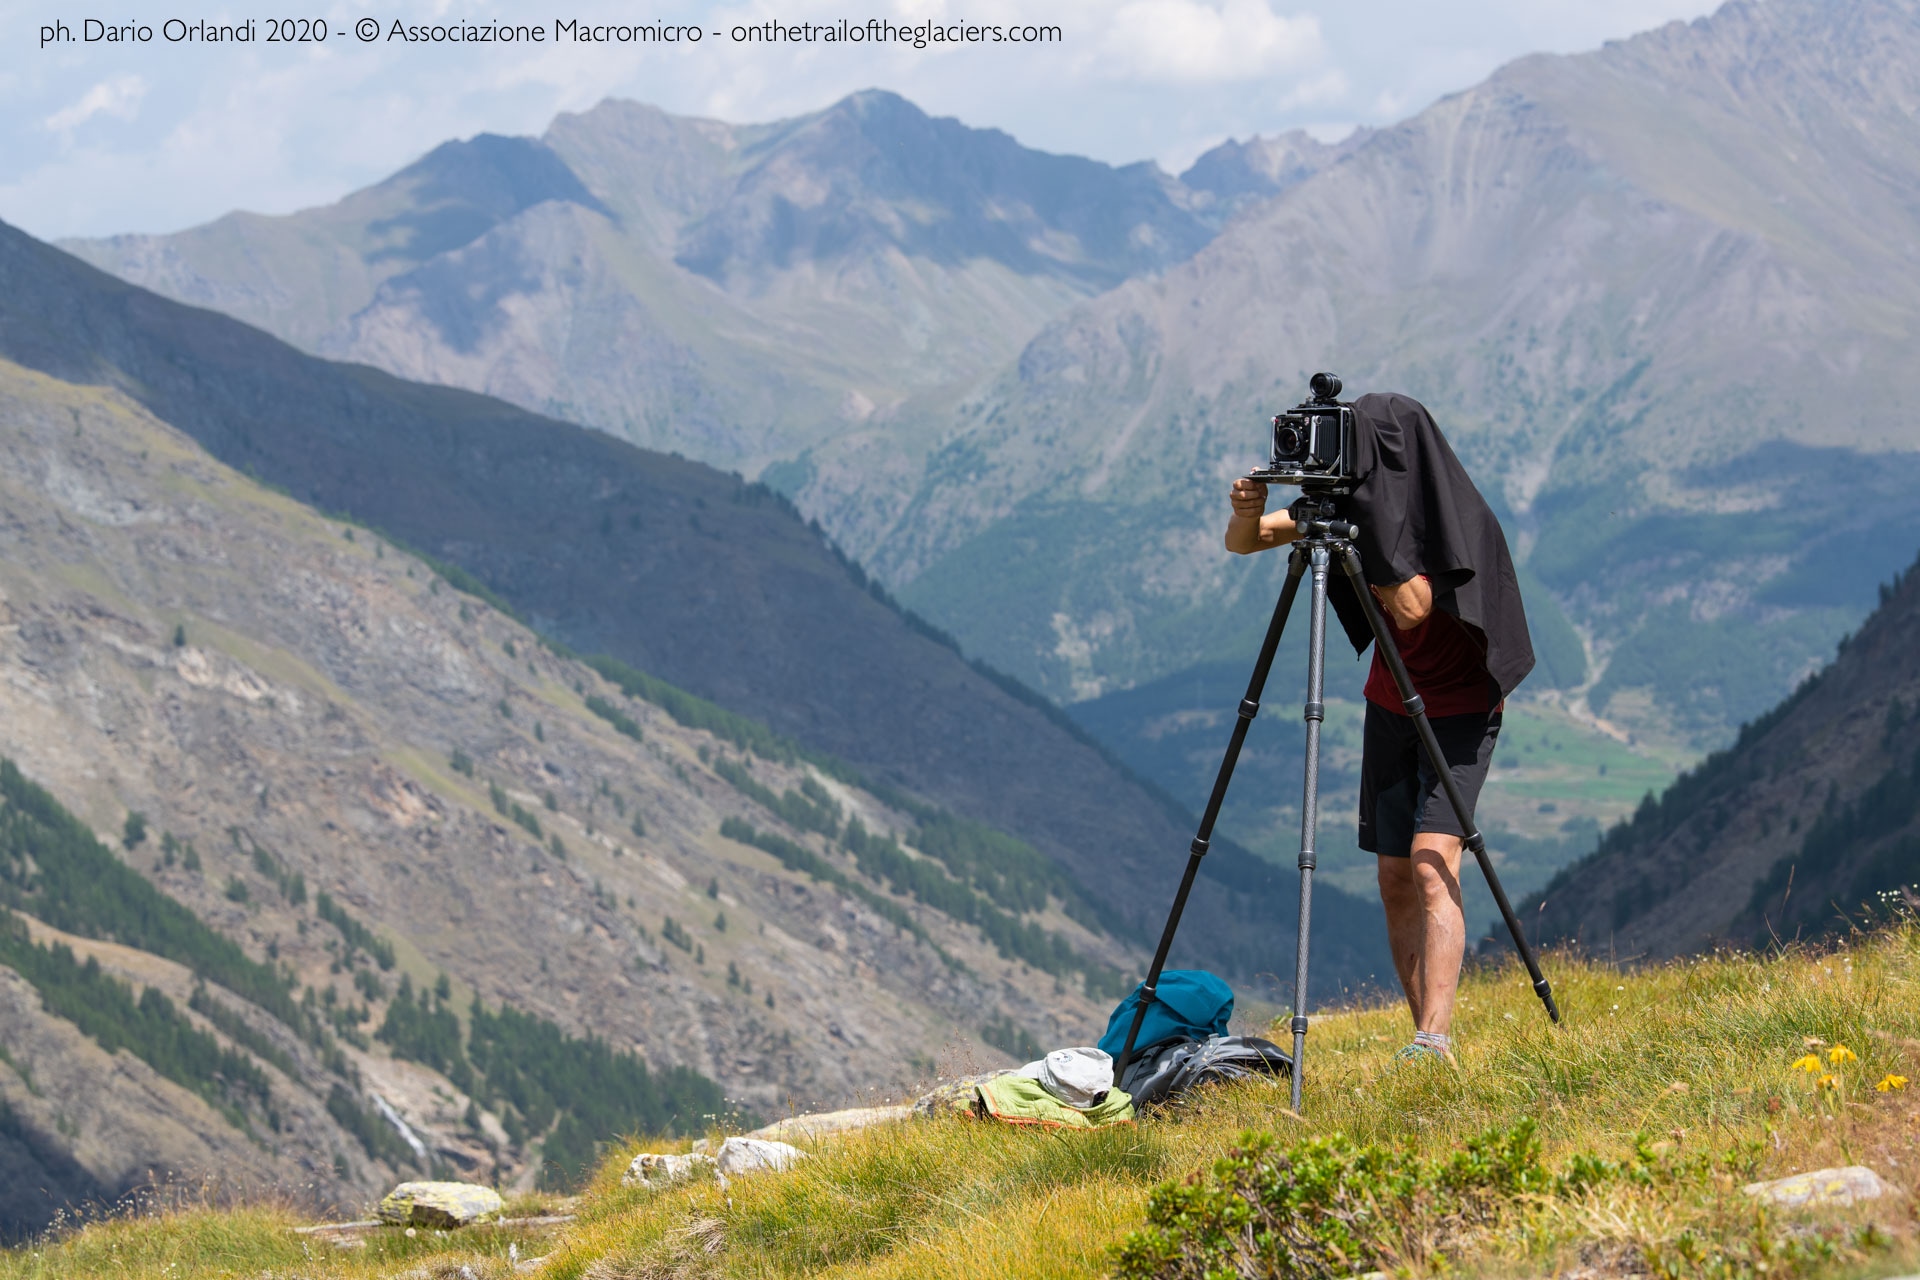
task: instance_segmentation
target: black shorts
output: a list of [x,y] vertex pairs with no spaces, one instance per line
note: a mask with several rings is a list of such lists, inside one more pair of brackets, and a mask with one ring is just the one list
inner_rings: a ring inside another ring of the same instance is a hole
[[[1415,833],[1440,833],[1464,838],[1465,833],[1420,745],[1412,719],[1368,702],[1365,713],[1358,839],[1361,850],[1392,857],[1409,857]],[[1488,772],[1502,717],[1498,712],[1429,718],[1457,790],[1472,814]]]

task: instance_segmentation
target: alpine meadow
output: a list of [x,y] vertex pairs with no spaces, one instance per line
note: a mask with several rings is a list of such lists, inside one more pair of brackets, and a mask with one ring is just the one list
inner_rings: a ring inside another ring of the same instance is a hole
[[[292,213],[235,212],[180,231],[45,240],[0,222],[0,1280],[416,1280],[959,1277],[1909,1280],[1920,1271],[1920,220],[1920,0],[1731,0],[1710,13],[1576,53],[1528,55],[1390,125],[1226,140],[1180,171],[1049,153],[876,87],[772,122],[719,121],[614,97],[555,115],[538,135],[451,137],[380,180]],[[1395,859],[1362,853],[1353,815],[1377,791],[1362,652],[1329,627],[1325,693],[1309,702],[1304,592],[1256,704],[1243,698],[1289,556],[1237,555],[1228,497],[1320,370],[1424,404],[1505,533],[1537,665],[1479,705],[1498,738],[1474,817],[1559,1004],[1550,1023],[1471,856],[1459,878],[1467,956],[1449,1032],[1418,1020],[1422,956],[1388,940]],[[1183,871],[1162,1036],[1113,1068]],[[1202,821],[1236,717],[1251,723],[1214,830]],[[1304,867],[1312,866],[1309,1000],[1296,1011]],[[1316,867],[1303,853],[1303,773],[1318,787]]]

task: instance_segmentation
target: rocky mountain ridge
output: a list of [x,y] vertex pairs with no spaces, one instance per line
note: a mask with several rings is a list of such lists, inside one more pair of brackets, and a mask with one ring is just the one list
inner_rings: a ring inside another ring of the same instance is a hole
[[925,395],[945,396],[995,366],[1071,301],[1191,255],[1241,200],[1297,180],[1335,152],[1303,136],[1220,148],[1191,189],[1146,163],[1119,168],[1025,149],[1005,134],[928,116],[897,95],[869,90],[808,116],[756,126],[686,118],[618,100],[557,119],[542,139],[482,136],[441,146],[403,171],[334,205],[275,219],[240,213],[177,235],[120,237],[65,245],[93,263],[180,301],[217,308],[317,354],[366,362],[403,377],[466,387],[748,474],[848,430],[879,410]]

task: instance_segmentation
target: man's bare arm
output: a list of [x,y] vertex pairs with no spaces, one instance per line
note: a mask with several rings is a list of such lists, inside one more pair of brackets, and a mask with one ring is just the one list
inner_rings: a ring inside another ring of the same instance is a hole
[[1433,596],[1429,581],[1423,576],[1417,576],[1404,582],[1387,587],[1373,586],[1371,590],[1381,605],[1392,618],[1396,626],[1403,631],[1417,627],[1430,616],[1433,608]]
[[1236,554],[1245,555],[1291,543],[1299,536],[1293,519],[1285,510],[1269,513],[1265,512],[1267,484],[1242,477],[1234,482],[1230,495],[1232,513],[1224,538],[1226,549]]

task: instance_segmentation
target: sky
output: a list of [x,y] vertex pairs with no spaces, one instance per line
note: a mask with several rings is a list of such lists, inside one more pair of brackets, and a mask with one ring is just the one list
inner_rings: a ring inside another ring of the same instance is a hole
[[[862,88],[891,88],[932,113],[1007,131],[1026,145],[1122,164],[1151,158],[1175,173],[1216,142],[1302,127],[1329,141],[1360,125],[1390,125],[1529,52],[1577,52],[1716,7],[1705,0],[787,0],[257,0],[254,6],[197,0],[0,0],[0,218],[43,238],[180,230],[236,209],[278,214],[329,202],[394,172],[441,142],[482,132],[539,135],[558,113],[583,110],[612,95],[740,124],[804,115]],[[747,29],[845,20],[853,24],[1058,30],[1053,40],[913,44],[749,39]],[[395,24],[539,28],[544,41],[424,42],[395,33]],[[556,31],[556,22],[660,24],[681,29],[681,40],[584,43]],[[167,38],[199,23],[234,26],[252,21],[252,43]],[[268,23],[298,9],[311,23],[273,30]]]

